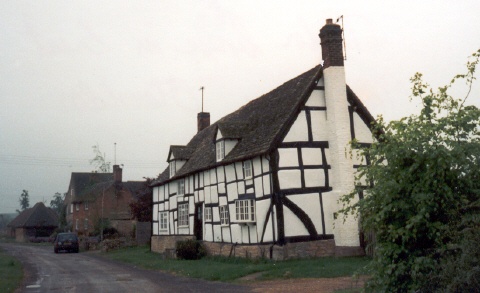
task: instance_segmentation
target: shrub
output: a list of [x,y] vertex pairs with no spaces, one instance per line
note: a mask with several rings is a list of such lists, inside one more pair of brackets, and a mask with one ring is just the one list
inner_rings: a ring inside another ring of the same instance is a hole
[[186,240],[176,241],[176,254],[179,259],[192,260],[200,259],[201,258],[205,256],[206,256],[206,250],[202,243],[199,241],[191,239]]

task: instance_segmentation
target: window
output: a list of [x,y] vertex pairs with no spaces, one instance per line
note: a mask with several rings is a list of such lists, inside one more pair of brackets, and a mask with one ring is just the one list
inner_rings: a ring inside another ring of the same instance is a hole
[[178,181],[178,193],[176,194],[180,195],[184,195],[185,193],[185,181],[186,180],[182,179]]
[[206,207],[204,211],[205,217],[205,221],[212,221],[212,208],[210,207]]
[[88,202],[84,202],[84,209],[87,210],[89,209]]
[[75,230],[78,230],[79,222],[78,218],[77,220],[76,218],[75,225]]
[[159,215],[159,227],[160,231],[167,232],[168,232],[168,212],[160,212]]
[[248,200],[237,200],[236,203],[236,220],[239,222],[254,222],[255,220],[255,202],[252,198]]
[[88,230],[88,220],[89,219],[85,218],[84,223],[84,230]]
[[179,204],[178,207],[178,226],[188,226],[189,222],[188,207],[188,203],[186,204]]
[[228,225],[229,223],[229,215],[228,206],[226,205],[222,206],[220,206],[220,221],[221,225]]
[[76,211],[79,211],[79,203],[76,203],[75,206]]
[[74,213],[73,212],[73,204],[74,203],[70,204],[70,214]]
[[246,160],[248,161],[244,161],[243,166],[244,170],[244,174],[245,178],[251,178],[253,175],[252,168],[252,164],[250,160]]
[[217,162],[223,160],[225,156],[225,141],[223,140],[216,142],[216,156]]
[[174,176],[176,173],[176,165],[174,160],[173,160],[169,162],[169,166],[170,178]]

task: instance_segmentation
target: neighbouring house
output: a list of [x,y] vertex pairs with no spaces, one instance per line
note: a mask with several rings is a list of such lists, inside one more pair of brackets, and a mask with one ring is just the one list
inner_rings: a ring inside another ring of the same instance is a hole
[[136,226],[136,220],[132,218],[129,205],[132,202],[136,200],[136,191],[144,186],[144,182],[129,181],[125,182],[122,181],[122,168],[118,165],[113,165],[113,173],[77,172],[72,173],[68,190],[64,200],[66,209],[66,216],[67,226],[71,231],[76,232],[80,235],[90,236],[101,233],[102,228],[115,228],[122,236],[130,236],[134,233]]
[[54,210],[45,206],[43,202],[37,202],[32,208],[28,208],[23,211],[7,225],[10,229],[10,236],[15,237],[17,242],[25,242],[32,241],[36,238],[43,237],[43,238],[48,237],[53,233],[58,226],[59,222],[58,217]]
[[361,233],[358,221],[352,217],[335,219],[334,213],[342,208],[337,199],[353,190],[355,170],[366,162],[356,157],[357,150],[352,150],[353,156],[349,155],[349,142],[354,139],[364,146],[372,143],[371,124],[375,120],[353,91],[346,85],[342,44],[342,28],[328,19],[326,24],[320,31],[323,65],[316,66],[210,125],[209,113],[198,113],[198,132],[186,146],[171,145],[167,160],[169,165],[152,184],[154,205],[151,247],[152,251],[170,254],[178,240],[193,239],[202,240],[208,252],[214,255],[261,257],[280,259],[300,257],[335,255],[359,255],[364,253]]

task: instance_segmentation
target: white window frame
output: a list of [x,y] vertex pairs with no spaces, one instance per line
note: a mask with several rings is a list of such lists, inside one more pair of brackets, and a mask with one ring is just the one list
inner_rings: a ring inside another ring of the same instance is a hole
[[180,195],[184,195],[185,193],[185,179],[183,178],[184,179],[180,179],[177,184],[177,194]]
[[88,210],[89,208],[88,202],[86,202],[88,201],[84,202],[84,210]]
[[248,160],[243,162],[244,175],[245,179],[248,179],[253,177],[253,173],[252,162],[251,160]]
[[168,211],[162,211],[164,212],[159,212],[159,231],[162,232],[168,232]]
[[253,199],[247,199],[245,200],[237,200],[235,201],[236,211],[236,221],[239,222],[255,222],[255,200]]
[[185,204],[178,204],[178,215],[177,219],[178,227],[188,227],[189,225],[189,218],[188,207],[188,203],[183,203]]
[[204,217],[206,222],[211,222],[213,219],[212,208],[210,207],[205,207],[204,212]]
[[80,207],[79,203],[75,203],[75,210],[78,211],[79,211]]
[[216,142],[216,157],[217,163],[225,158],[225,140],[221,140]]
[[88,230],[88,218],[85,218],[84,223],[84,230]]
[[230,222],[229,217],[229,212],[228,205],[223,205],[219,207],[220,213],[220,222],[221,226],[228,226]]
[[74,209],[73,210],[74,205],[72,202],[70,205],[70,214],[72,214]]
[[175,160],[173,160],[169,162],[169,172],[170,178],[174,176],[175,176],[176,172],[176,164]]

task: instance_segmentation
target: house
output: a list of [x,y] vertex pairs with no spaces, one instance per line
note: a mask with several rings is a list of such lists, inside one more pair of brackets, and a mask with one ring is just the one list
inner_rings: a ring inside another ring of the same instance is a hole
[[210,125],[208,113],[198,113],[198,132],[186,146],[172,145],[168,154],[169,165],[152,184],[154,207],[151,246],[152,251],[163,253],[174,248],[176,241],[191,238],[202,240],[210,254],[231,256],[266,257],[281,259],[300,257],[335,255],[358,255],[364,253],[357,218],[335,219],[334,213],[341,208],[338,199],[353,189],[356,168],[366,163],[355,156],[349,156],[349,142],[354,139],[365,145],[372,144],[371,123],[375,120],[356,95],[345,83],[344,61],[342,47],[342,29],[329,19],[320,32],[323,65],[316,66]]
[[113,227],[122,235],[129,236],[134,232],[136,222],[131,216],[129,204],[136,199],[136,191],[144,186],[144,182],[122,181],[122,168],[118,165],[113,165],[113,173],[99,173],[93,172],[87,173],[76,172],[72,173],[68,190],[64,200],[66,209],[66,215],[67,227],[81,235],[94,235],[102,230],[102,228]]
[[27,242],[38,237],[49,237],[59,225],[58,217],[54,210],[45,206],[43,202],[37,202],[32,208],[28,208],[23,211],[7,225],[11,230],[10,236],[15,237],[17,242]]

